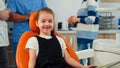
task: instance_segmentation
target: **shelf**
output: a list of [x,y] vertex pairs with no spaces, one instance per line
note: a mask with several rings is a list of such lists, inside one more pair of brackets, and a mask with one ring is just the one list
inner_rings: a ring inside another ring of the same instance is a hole
[[101,2],[120,2],[120,0],[101,0]]

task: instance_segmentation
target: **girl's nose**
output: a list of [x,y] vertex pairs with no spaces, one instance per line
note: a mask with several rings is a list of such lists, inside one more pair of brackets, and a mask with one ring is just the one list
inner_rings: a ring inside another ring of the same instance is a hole
[[45,25],[49,25],[49,21],[46,21]]

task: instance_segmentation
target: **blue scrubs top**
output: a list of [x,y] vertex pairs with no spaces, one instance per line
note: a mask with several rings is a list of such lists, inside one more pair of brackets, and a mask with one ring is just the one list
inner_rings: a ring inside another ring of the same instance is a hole
[[[37,11],[41,8],[46,7],[46,3],[45,0],[8,0],[7,7],[11,9],[12,13],[17,13],[23,15],[28,15],[33,11]],[[25,31],[29,31],[30,30],[29,25],[29,21],[25,21],[23,22],[14,22],[13,33],[13,39],[12,37],[13,42],[18,42],[20,37]]]

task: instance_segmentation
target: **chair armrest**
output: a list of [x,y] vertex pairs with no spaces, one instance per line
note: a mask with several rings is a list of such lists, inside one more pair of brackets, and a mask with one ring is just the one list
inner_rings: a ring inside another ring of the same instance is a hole
[[92,49],[87,49],[85,50],[77,51],[76,53],[79,59],[83,59],[87,58],[94,57],[94,50]]

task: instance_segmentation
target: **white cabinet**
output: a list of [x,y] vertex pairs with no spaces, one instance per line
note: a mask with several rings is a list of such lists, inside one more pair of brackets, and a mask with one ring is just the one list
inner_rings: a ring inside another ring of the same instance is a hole
[[99,39],[116,39],[116,30],[100,30],[98,36]]
[[[76,35],[76,31],[56,31],[59,33],[62,35],[63,35],[63,36],[71,45],[74,50],[77,51],[77,42]],[[116,30],[100,30],[98,33],[98,38],[101,39],[115,39],[116,37],[115,32],[116,34]]]
[[100,39],[115,39],[116,37],[116,35],[114,34],[99,34],[98,37]]
[[76,31],[58,31],[58,33],[60,33],[69,43],[75,52],[76,50],[77,52],[77,46],[76,35]]

